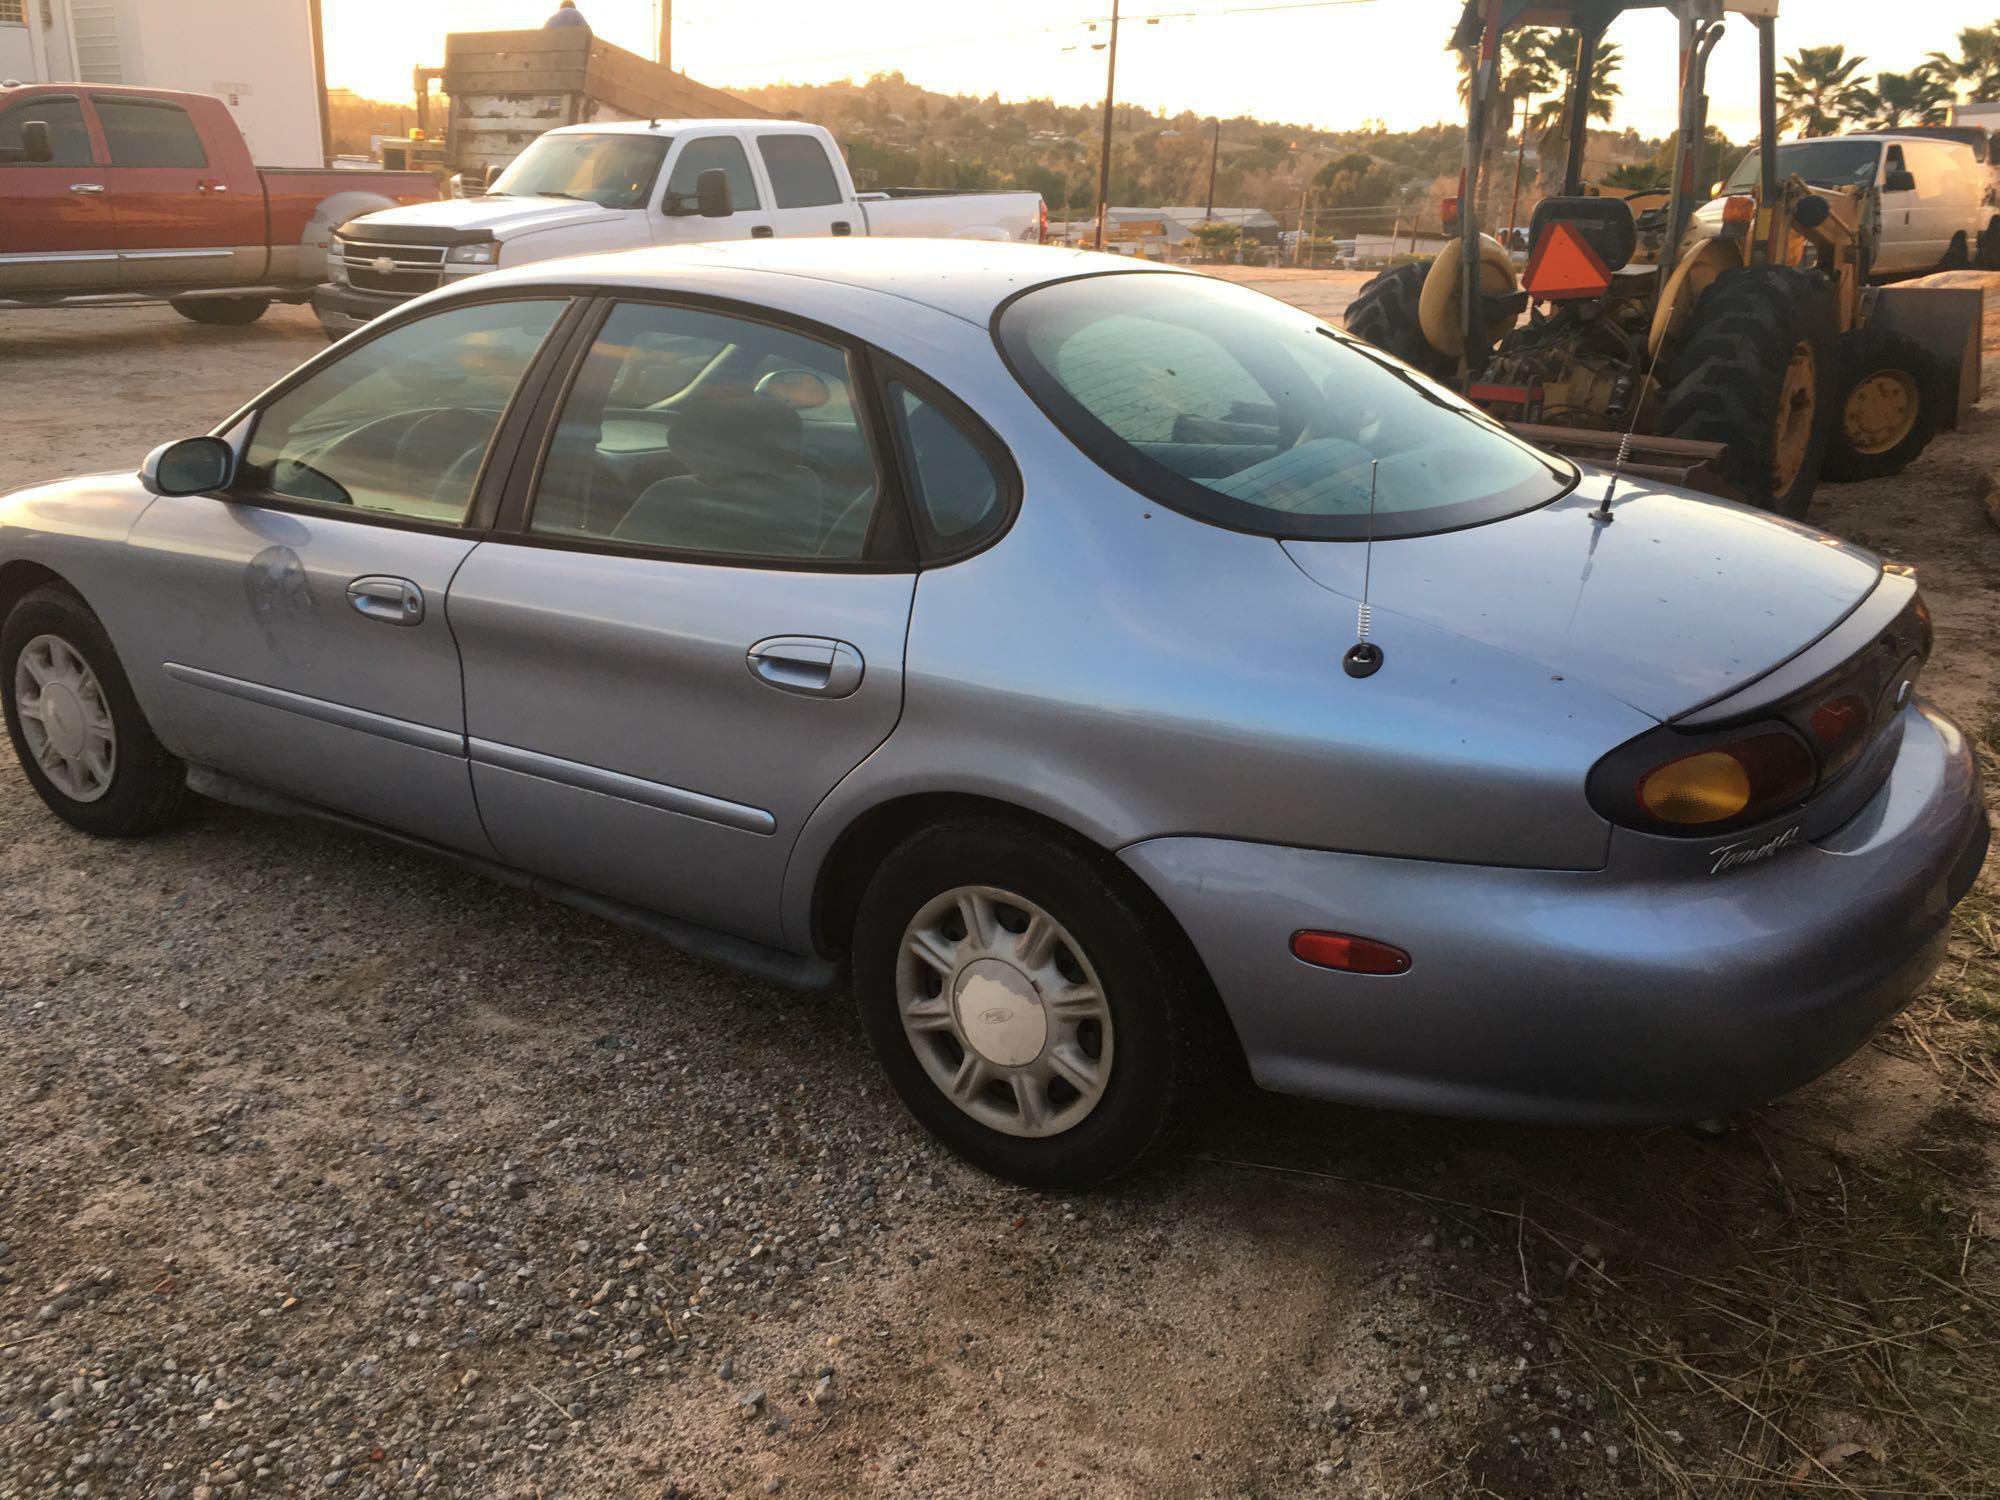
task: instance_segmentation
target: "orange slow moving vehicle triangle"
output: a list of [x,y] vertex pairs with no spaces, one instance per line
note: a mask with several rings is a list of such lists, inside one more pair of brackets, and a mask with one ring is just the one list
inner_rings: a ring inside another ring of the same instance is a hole
[[1525,274],[1523,285],[1535,298],[1549,300],[1600,296],[1609,289],[1611,271],[1573,225],[1562,222],[1552,224],[1536,246]]

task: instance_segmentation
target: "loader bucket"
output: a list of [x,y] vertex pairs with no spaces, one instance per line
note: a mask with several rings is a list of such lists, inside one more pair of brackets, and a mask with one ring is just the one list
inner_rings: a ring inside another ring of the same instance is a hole
[[[1631,435],[1622,474],[1671,484],[1743,502],[1748,498],[1725,478],[1718,463],[1725,449],[1720,444],[1659,436]],[[1624,436],[1618,432],[1523,423],[1507,423],[1509,430],[1534,445],[1606,469],[1615,464]]]
[[1932,355],[1939,377],[1937,421],[1939,428],[1955,429],[1971,411],[1981,391],[1984,287],[1913,285],[1876,288],[1865,305],[1864,326],[1897,333],[1913,339]]

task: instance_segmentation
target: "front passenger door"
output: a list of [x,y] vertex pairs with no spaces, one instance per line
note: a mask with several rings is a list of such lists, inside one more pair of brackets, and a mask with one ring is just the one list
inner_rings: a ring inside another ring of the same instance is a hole
[[542,459],[531,508],[471,554],[451,585],[449,609],[463,659],[469,749],[481,816],[503,860],[569,884],[756,940],[779,941],[779,886],[799,829],[828,792],[889,736],[900,714],[905,636],[916,582],[906,514],[886,493],[850,351],[806,331],[714,308],[628,301],[612,307],[573,383]]
[[456,306],[402,323],[334,357],[285,388],[250,418],[232,489],[219,494],[159,498],[142,514],[129,543],[149,554],[134,574],[158,581],[136,669],[158,674],[161,737],[183,757],[256,784],[453,848],[491,855],[473,801],[466,755],[458,654],[444,611],[448,584],[478,540],[483,518],[474,511],[485,461],[518,388],[568,303],[544,297]]
[[[731,135],[696,135],[680,142],[662,198],[659,239],[668,244],[741,237],[764,238],[773,235],[772,216],[762,204],[757,182],[741,140]],[[699,176],[712,168],[726,171],[731,187],[732,211],[726,220],[701,216],[695,208]]]

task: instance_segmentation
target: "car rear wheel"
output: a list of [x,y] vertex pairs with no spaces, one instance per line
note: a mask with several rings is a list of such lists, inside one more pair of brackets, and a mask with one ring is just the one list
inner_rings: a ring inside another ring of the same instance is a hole
[[185,318],[201,324],[215,326],[246,326],[259,320],[271,306],[268,298],[252,297],[202,297],[170,300],[173,310]]
[[1925,450],[1936,431],[1937,379],[1933,361],[1923,346],[1906,336],[1870,328],[1854,328],[1839,339],[1838,414],[1824,464],[1824,475],[1831,480],[1846,481],[1883,477],[1901,472]]
[[22,597],[0,626],[0,682],[7,732],[28,779],[47,806],[70,824],[95,835],[121,837],[142,834],[172,819],[185,796],[184,766],[161,746],[145,720],[101,623],[77,597],[61,587],[45,586]]
[[996,1176],[1038,1188],[1084,1188],[1129,1170],[1164,1147],[1193,1104],[1212,1048],[1203,1044],[1212,1012],[1184,937],[1130,878],[1091,851],[1007,822],[969,821],[939,825],[912,837],[883,860],[862,899],[854,934],[855,985],[863,1022],[889,1079],[912,1114],[955,1153]]

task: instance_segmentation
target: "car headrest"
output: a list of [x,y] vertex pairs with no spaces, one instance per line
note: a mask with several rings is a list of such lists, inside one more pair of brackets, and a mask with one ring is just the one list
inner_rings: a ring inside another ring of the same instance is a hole
[[1632,209],[1622,198],[1553,196],[1542,199],[1534,209],[1529,232],[1530,255],[1551,226],[1559,221],[1571,226],[1604,263],[1607,270],[1615,271],[1629,263],[1637,248],[1637,226]]
[[797,410],[779,401],[755,396],[716,397],[688,405],[676,414],[671,432],[670,452],[696,476],[712,480],[746,474],[778,474],[800,465],[803,448],[803,427]]

